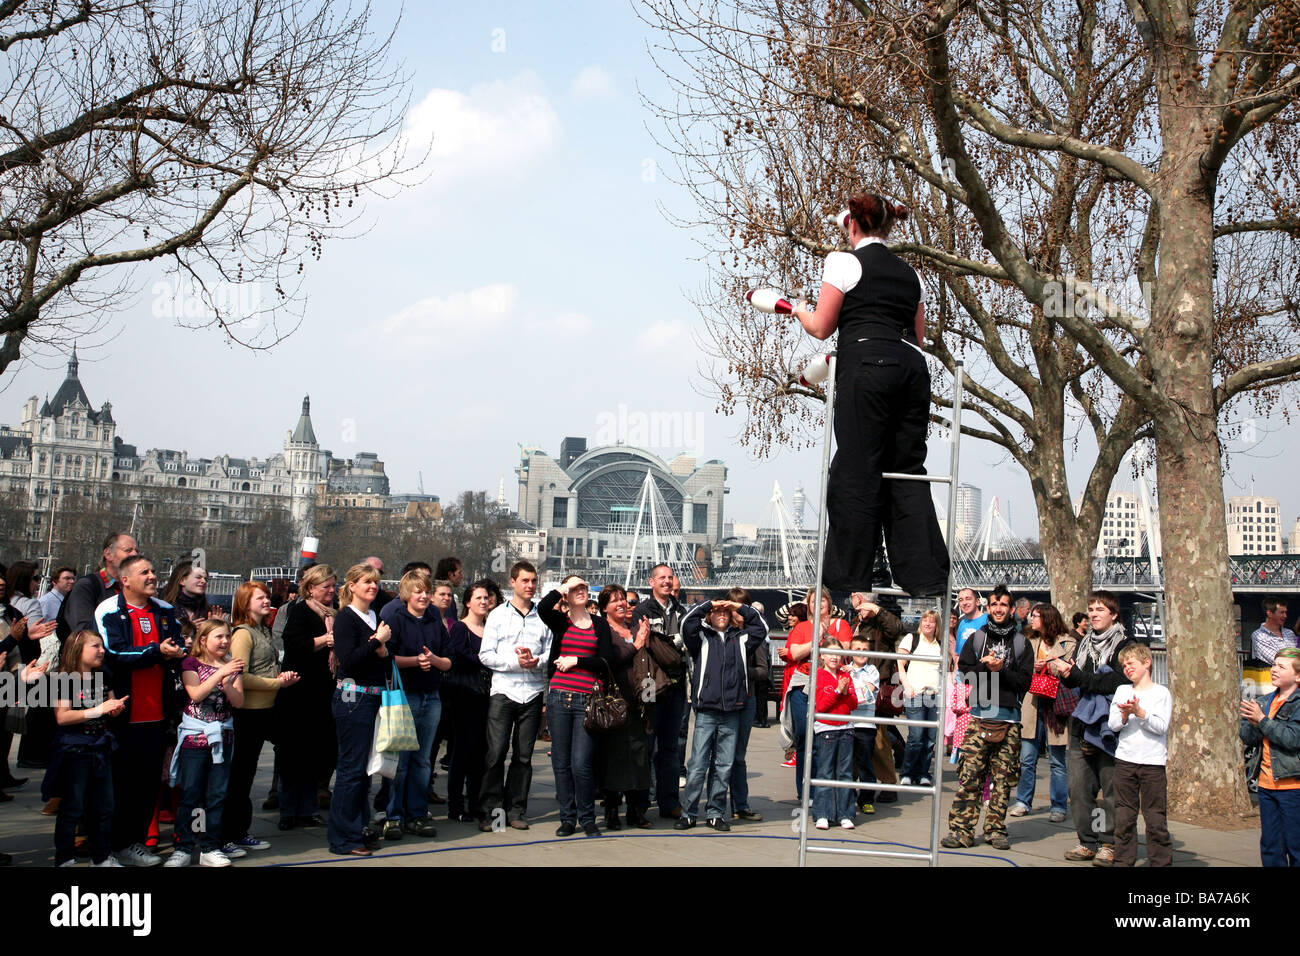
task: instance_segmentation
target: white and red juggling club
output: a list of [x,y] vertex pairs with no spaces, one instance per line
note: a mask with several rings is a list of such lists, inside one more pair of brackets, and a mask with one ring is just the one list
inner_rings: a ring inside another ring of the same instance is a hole
[[746,294],[746,299],[756,308],[760,311],[773,314],[791,315],[795,307],[783,294],[773,288],[757,288],[749,290]]
[[830,218],[831,223],[832,222],[846,234],[848,233],[848,226],[850,215],[850,210],[846,207]]
[[816,357],[805,367],[798,377],[799,384],[805,387],[810,387],[826,380],[829,372],[829,354],[823,354]]

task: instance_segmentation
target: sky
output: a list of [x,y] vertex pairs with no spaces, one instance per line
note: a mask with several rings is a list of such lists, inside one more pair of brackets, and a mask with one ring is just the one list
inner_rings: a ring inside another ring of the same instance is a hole
[[[756,460],[738,441],[744,418],[717,415],[700,371],[702,320],[688,296],[704,282],[707,268],[690,233],[670,223],[668,214],[692,212],[687,192],[672,182],[673,159],[655,143],[656,121],[642,100],[667,101],[670,89],[646,52],[654,39],[630,3],[397,4],[375,0],[377,21],[402,19],[393,50],[411,74],[411,106],[404,123],[411,142],[432,143],[415,185],[392,198],[367,202],[364,235],[326,243],[322,260],[305,273],[305,321],[292,337],[265,352],[230,345],[216,329],[193,331],[158,313],[157,274],[141,268],[131,278],[140,293],[100,333],[79,342],[80,377],[93,405],[110,399],[121,438],[140,447],[184,449],[194,456],[268,457],[280,451],[308,393],[318,440],[341,458],[372,450],[386,463],[393,494],[423,489],[448,501],[462,490],[495,490],[504,475],[507,501],[514,508],[519,445],[535,445],[555,455],[564,436],[607,437],[654,414],[662,425],[641,444],[667,459],[683,449],[728,465],[726,517],[739,522],[761,522],[777,481],[788,500],[801,482],[815,511],[821,464],[819,447]],[[1028,478],[998,447],[968,439],[962,445],[961,478],[999,497],[1017,535],[1038,536]],[[67,357],[47,352],[6,371],[0,386],[0,420],[17,426],[25,398],[56,391]],[[1277,434],[1262,424],[1260,438],[1233,478],[1281,498],[1287,531],[1300,495],[1285,491],[1275,460],[1261,451]],[[928,471],[947,474],[948,445],[931,441]],[[1082,486],[1091,451],[1083,446],[1070,472],[1074,494]]]

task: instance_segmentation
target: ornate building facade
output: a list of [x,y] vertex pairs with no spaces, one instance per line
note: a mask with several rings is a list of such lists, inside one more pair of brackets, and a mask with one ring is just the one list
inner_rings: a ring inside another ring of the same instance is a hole
[[75,348],[64,379],[53,397],[41,402],[33,395],[24,405],[20,427],[0,426],[0,492],[29,510],[32,528],[29,538],[39,538],[51,512],[74,500],[81,506],[181,510],[189,521],[190,543],[213,544],[239,526],[261,521],[282,510],[290,517],[294,539],[285,541],[286,552],[311,529],[317,502],[352,504],[358,507],[388,508],[389,486],[383,463],[373,453],[361,453],[354,459],[335,459],[330,451],[321,448],[311,423],[309,397],[304,398],[296,427],[287,433],[282,451],[265,458],[242,458],[223,455],[213,458],[193,458],[185,451],[151,448],[142,452],[119,437],[109,401],[94,409],[79,379]]

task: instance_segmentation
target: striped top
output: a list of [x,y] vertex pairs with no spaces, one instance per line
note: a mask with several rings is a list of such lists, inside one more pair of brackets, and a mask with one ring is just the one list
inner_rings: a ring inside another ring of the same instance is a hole
[[[594,624],[583,630],[570,623],[562,638],[558,657],[572,656],[580,658],[596,656],[597,639]],[[586,670],[576,667],[566,672],[562,672],[557,669],[551,677],[549,687],[558,691],[590,694],[594,692],[597,679],[595,675]]]

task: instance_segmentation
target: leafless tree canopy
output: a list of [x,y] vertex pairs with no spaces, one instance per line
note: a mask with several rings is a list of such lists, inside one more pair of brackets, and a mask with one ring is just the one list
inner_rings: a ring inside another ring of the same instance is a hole
[[49,341],[84,331],[131,292],[129,265],[160,258],[176,279],[162,313],[188,324],[218,324],[234,339],[255,347],[273,344],[297,326],[301,310],[293,308],[304,268],[321,255],[322,243],[355,223],[364,191],[399,172],[403,158],[394,146],[406,85],[388,58],[391,26],[376,30],[368,6],[297,0],[0,0],[0,335],[0,372],[20,356],[24,340]]

